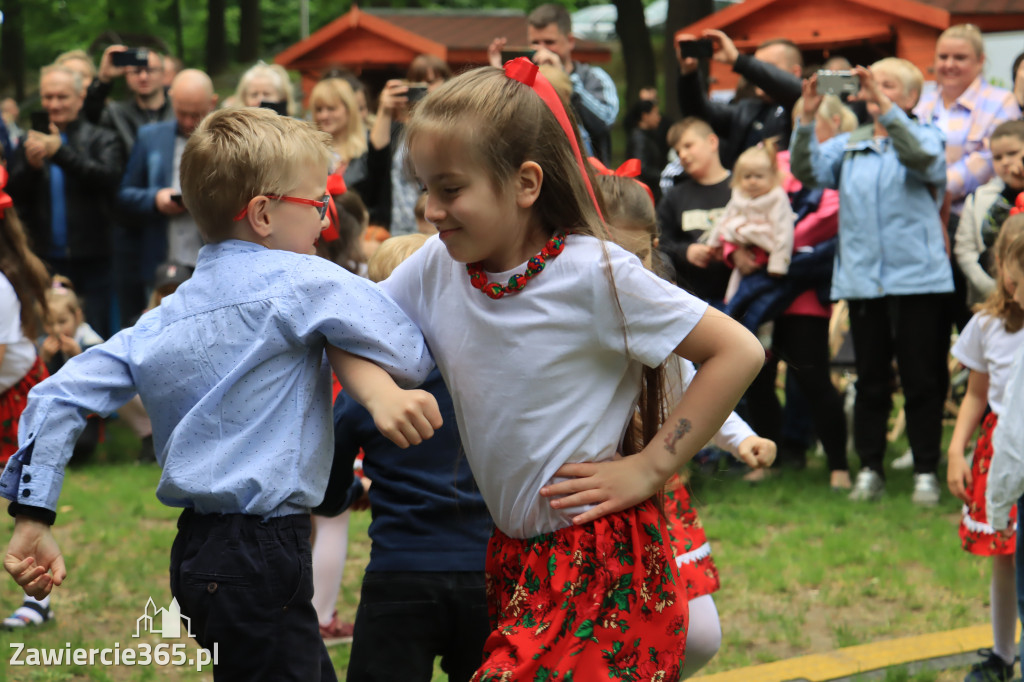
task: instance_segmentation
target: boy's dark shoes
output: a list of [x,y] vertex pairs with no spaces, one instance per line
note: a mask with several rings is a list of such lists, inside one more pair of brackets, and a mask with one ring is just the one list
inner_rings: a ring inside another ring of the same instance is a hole
[[981,649],[976,653],[983,657],[982,661],[972,665],[967,675],[963,682],[1010,682],[1013,678],[1014,662],[1007,664],[1000,656],[990,649]]

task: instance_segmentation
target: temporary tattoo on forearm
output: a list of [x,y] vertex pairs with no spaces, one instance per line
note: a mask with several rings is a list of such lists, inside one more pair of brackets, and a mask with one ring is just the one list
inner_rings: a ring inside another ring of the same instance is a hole
[[664,444],[667,450],[670,454],[676,454],[675,447],[677,443],[681,438],[692,430],[692,424],[687,418],[681,418],[678,422],[673,432],[666,436]]

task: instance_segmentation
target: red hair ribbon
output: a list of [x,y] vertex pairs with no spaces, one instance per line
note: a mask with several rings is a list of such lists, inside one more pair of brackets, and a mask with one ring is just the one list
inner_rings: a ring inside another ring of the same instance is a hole
[[524,56],[505,62],[504,69],[505,75],[526,85],[535,91],[555,116],[563,130],[571,146],[588,192],[594,204],[595,210],[603,221],[603,216],[584,164],[583,158],[569,118],[557,93],[546,78],[540,74],[538,66]]
[[334,201],[334,196],[344,194],[347,190],[343,177],[340,173],[336,174],[330,174],[327,178],[326,191],[329,196],[328,208],[329,226],[322,231],[321,238],[325,242],[331,242],[340,239],[340,223],[337,208]]
[[1015,206],[1009,210],[1009,215],[1012,216],[1024,212],[1024,190],[1017,195],[1015,202]]
[[9,178],[6,167],[0,165],[0,218],[3,218],[5,213],[6,209],[13,207],[13,199],[3,190],[6,186]]
[[589,157],[588,160],[597,173],[603,175],[613,175],[618,177],[631,178],[645,190],[653,203],[655,203],[655,199],[652,191],[648,185],[636,178],[640,175],[641,169],[641,163],[638,158],[629,159],[622,164],[614,171],[606,167],[600,160],[595,157]]

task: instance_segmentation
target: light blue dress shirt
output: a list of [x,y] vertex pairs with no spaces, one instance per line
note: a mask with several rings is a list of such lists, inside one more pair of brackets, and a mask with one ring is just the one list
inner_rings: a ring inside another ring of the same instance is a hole
[[322,500],[332,460],[331,375],[324,351],[327,342],[377,363],[406,388],[421,383],[434,365],[419,329],[377,286],[324,259],[269,249],[239,240],[203,246],[194,276],[132,327],[71,360],[61,371],[33,389],[19,427],[20,446],[0,478],[0,495],[23,504],[55,510],[65,466],[88,414],[108,415],[138,392],[151,417],[158,461],[163,469],[156,496],[169,507],[192,507],[197,513],[240,513],[269,517],[306,512]]

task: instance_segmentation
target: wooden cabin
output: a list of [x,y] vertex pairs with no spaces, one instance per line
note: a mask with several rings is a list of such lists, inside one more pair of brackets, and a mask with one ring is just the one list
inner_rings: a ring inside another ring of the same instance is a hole
[[[430,54],[445,60],[454,72],[487,63],[487,49],[494,37],[506,37],[508,50],[522,50],[528,48],[525,13],[517,10],[478,10],[474,11],[361,9],[354,5],[351,10],[276,56],[274,61],[285,68],[300,72],[303,92],[307,96],[315,84],[328,69],[339,67],[349,69],[364,79],[372,89],[379,89],[388,78],[403,77],[413,58],[420,54]],[[599,43],[577,40],[573,54],[575,59],[584,62],[605,62],[611,59],[611,48]]]

